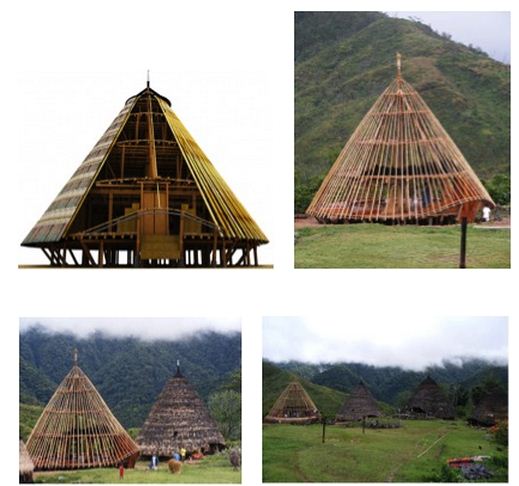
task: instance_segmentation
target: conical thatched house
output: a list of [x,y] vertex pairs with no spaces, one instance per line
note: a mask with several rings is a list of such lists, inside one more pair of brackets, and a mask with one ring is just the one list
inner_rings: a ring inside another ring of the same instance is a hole
[[498,421],[508,420],[508,397],[505,391],[499,389],[495,389],[487,392],[475,408],[468,420],[469,423],[473,425],[489,427],[495,425]]
[[41,248],[53,266],[242,266],[257,265],[257,247],[269,241],[173,111],[169,100],[148,86],[144,90],[130,98],[110,126],[24,240],[22,245]]
[[199,450],[204,453],[214,452],[221,449],[226,445],[215,421],[210,415],[206,406],[200,397],[181,372],[178,363],[176,374],[167,382],[153,406],[136,440],[142,455],[150,456],[154,454],[165,457],[170,457],[184,447],[189,453]]
[[19,483],[32,483],[33,479],[34,465],[23,441],[21,439],[19,442]]
[[416,417],[450,419],[455,419],[455,413],[454,408],[441,388],[429,375],[420,384],[408,402],[408,409],[411,414]]
[[355,421],[370,417],[378,417],[382,415],[377,403],[367,386],[362,382],[360,382],[345,400],[336,416],[336,423]]
[[494,203],[461,152],[416,90],[403,79],[400,70],[400,56],[397,55],[397,77],[381,95],[353,133],[330,170],[307,210],[308,214],[314,216],[321,222],[403,222],[414,223],[434,221],[438,223],[459,220],[473,220],[479,209],[484,206],[494,207]]
[[288,384],[276,401],[268,414],[264,420],[267,423],[280,423],[303,424],[309,424],[320,420],[320,414],[316,406],[306,391],[300,383],[295,381]]
[[58,470],[116,466],[122,463],[127,467],[133,467],[138,456],[138,447],[114,416],[90,380],[77,364],[77,354],[75,354],[74,365],[58,387],[45,408],[32,431],[27,443],[27,449],[37,470]]

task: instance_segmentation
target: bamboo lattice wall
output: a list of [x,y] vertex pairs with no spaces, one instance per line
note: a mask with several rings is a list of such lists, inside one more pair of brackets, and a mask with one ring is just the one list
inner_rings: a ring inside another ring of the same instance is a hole
[[264,421],[268,423],[299,423],[303,424],[315,422],[320,419],[320,414],[315,404],[309,395],[299,382],[293,382],[288,384],[276,401],[266,417]]

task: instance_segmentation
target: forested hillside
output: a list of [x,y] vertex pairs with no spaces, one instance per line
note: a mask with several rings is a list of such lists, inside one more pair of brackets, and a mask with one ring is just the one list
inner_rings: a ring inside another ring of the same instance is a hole
[[478,174],[489,187],[494,198],[502,204],[509,200],[510,140],[510,66],[494,61],[478,48],[465,46],[451,40],[449,34],[440,34],[420,22],[394,18],[375,12],[297,12],[295,18],[295,212],[304,211],[323,178],[357,125],[376,99],[395,76],[395,55],[398,50],[402,55],[402,69],[404,78],[412,84],[423,97]]
[[51,333],[40,327],[34,327],[20,334],[20,403],[34,405],[44,405],[72,366],[72,351],[77,347],[79,351],[79,365],[92,381],[115,415],[125,427],[140,427],[153,403],[165,383],[176,371],[176,359],[180,360],[182,372],[205,400],[213,393],[222,389],[240,391],[241,383],[241,335],[237,333],[225,334],[205,332],[190,338],[174,341],[161,340],[143,341],[134,337],[116,338],[98,333],[83,339],[71,334]]

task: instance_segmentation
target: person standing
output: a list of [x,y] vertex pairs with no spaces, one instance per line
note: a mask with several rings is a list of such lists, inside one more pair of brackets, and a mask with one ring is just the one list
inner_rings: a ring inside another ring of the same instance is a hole
[[119,479],[122,480],[124,479],[125,469],[123,463],[120,463],[119,468]]

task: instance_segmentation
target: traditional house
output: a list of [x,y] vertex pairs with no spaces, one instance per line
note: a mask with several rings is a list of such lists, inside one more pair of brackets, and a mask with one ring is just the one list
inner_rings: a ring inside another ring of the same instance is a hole
[[21,439],[19,442],[19,483],[32,483],[33,479],[34,465],[23,441]]
[[288,384],[276,401],[264,421],[269,423],[311,424],[320,420],[320,414],[316,406],[302,385],[295,381]]
[[371,417],[380,417],[382,414],[376,401],[367,386],[362,382],[360,382],[345,400],[336,416],[336,423],[356,421]]
[[453,406],[444,392],[436,382],[428,375],[419,385],[411,397],[408,402],[408,411],[413,417],[420,418],[430,418],[451,419],[455,419],[455,411]]
[[136,440],[142,455],[148,456],[155,455],[166,457],[171,457],[173,453],[178,452],[183,448],[189,453],[199,451],[205,454],[217,451],[225,447],[225,441],[215,421],[211,416],[206,406],[198,394],[183,375],[177,361],[177,369],[175,374],[165,385],[153,406]]
[[445,223],[457,221],[464,223],[473,220],[480,208],[485,206],[494,207],[492,199],[454,142],[419,94],[401,75],[400,57],[397,53],[397,77],[380,96],[349,139],[322,183],[307,210],[307,214],[314,216],[321,222],[332,223],[351,222],[422,223],[426,222]]
[[127,467],[133,467],[139,454],[137,446],[112,413],[90,380],[77,364],[77,350],[74,355],[74,363],[72,369],[65,377],[46,406],[31,433],[27,442],[27,449],[36,470],[59,470],[117,466],[121,463]]
[[145,89],[129,99],[110,126],[23,241],[22,246],[41,248],[53,266],[249,266],[258,264],[257,247],[269,241],[228,186],[171,108],[170,100],[151,89],[149,83]]
[[474,408],[474,411],[468,419],[468,422],[472,425],[482,426],[487,427],[496,425],[497,422],[503,421],[508,419],[508,396],[505,391],[497,387],[495,387],[485,393],[479,402]]

